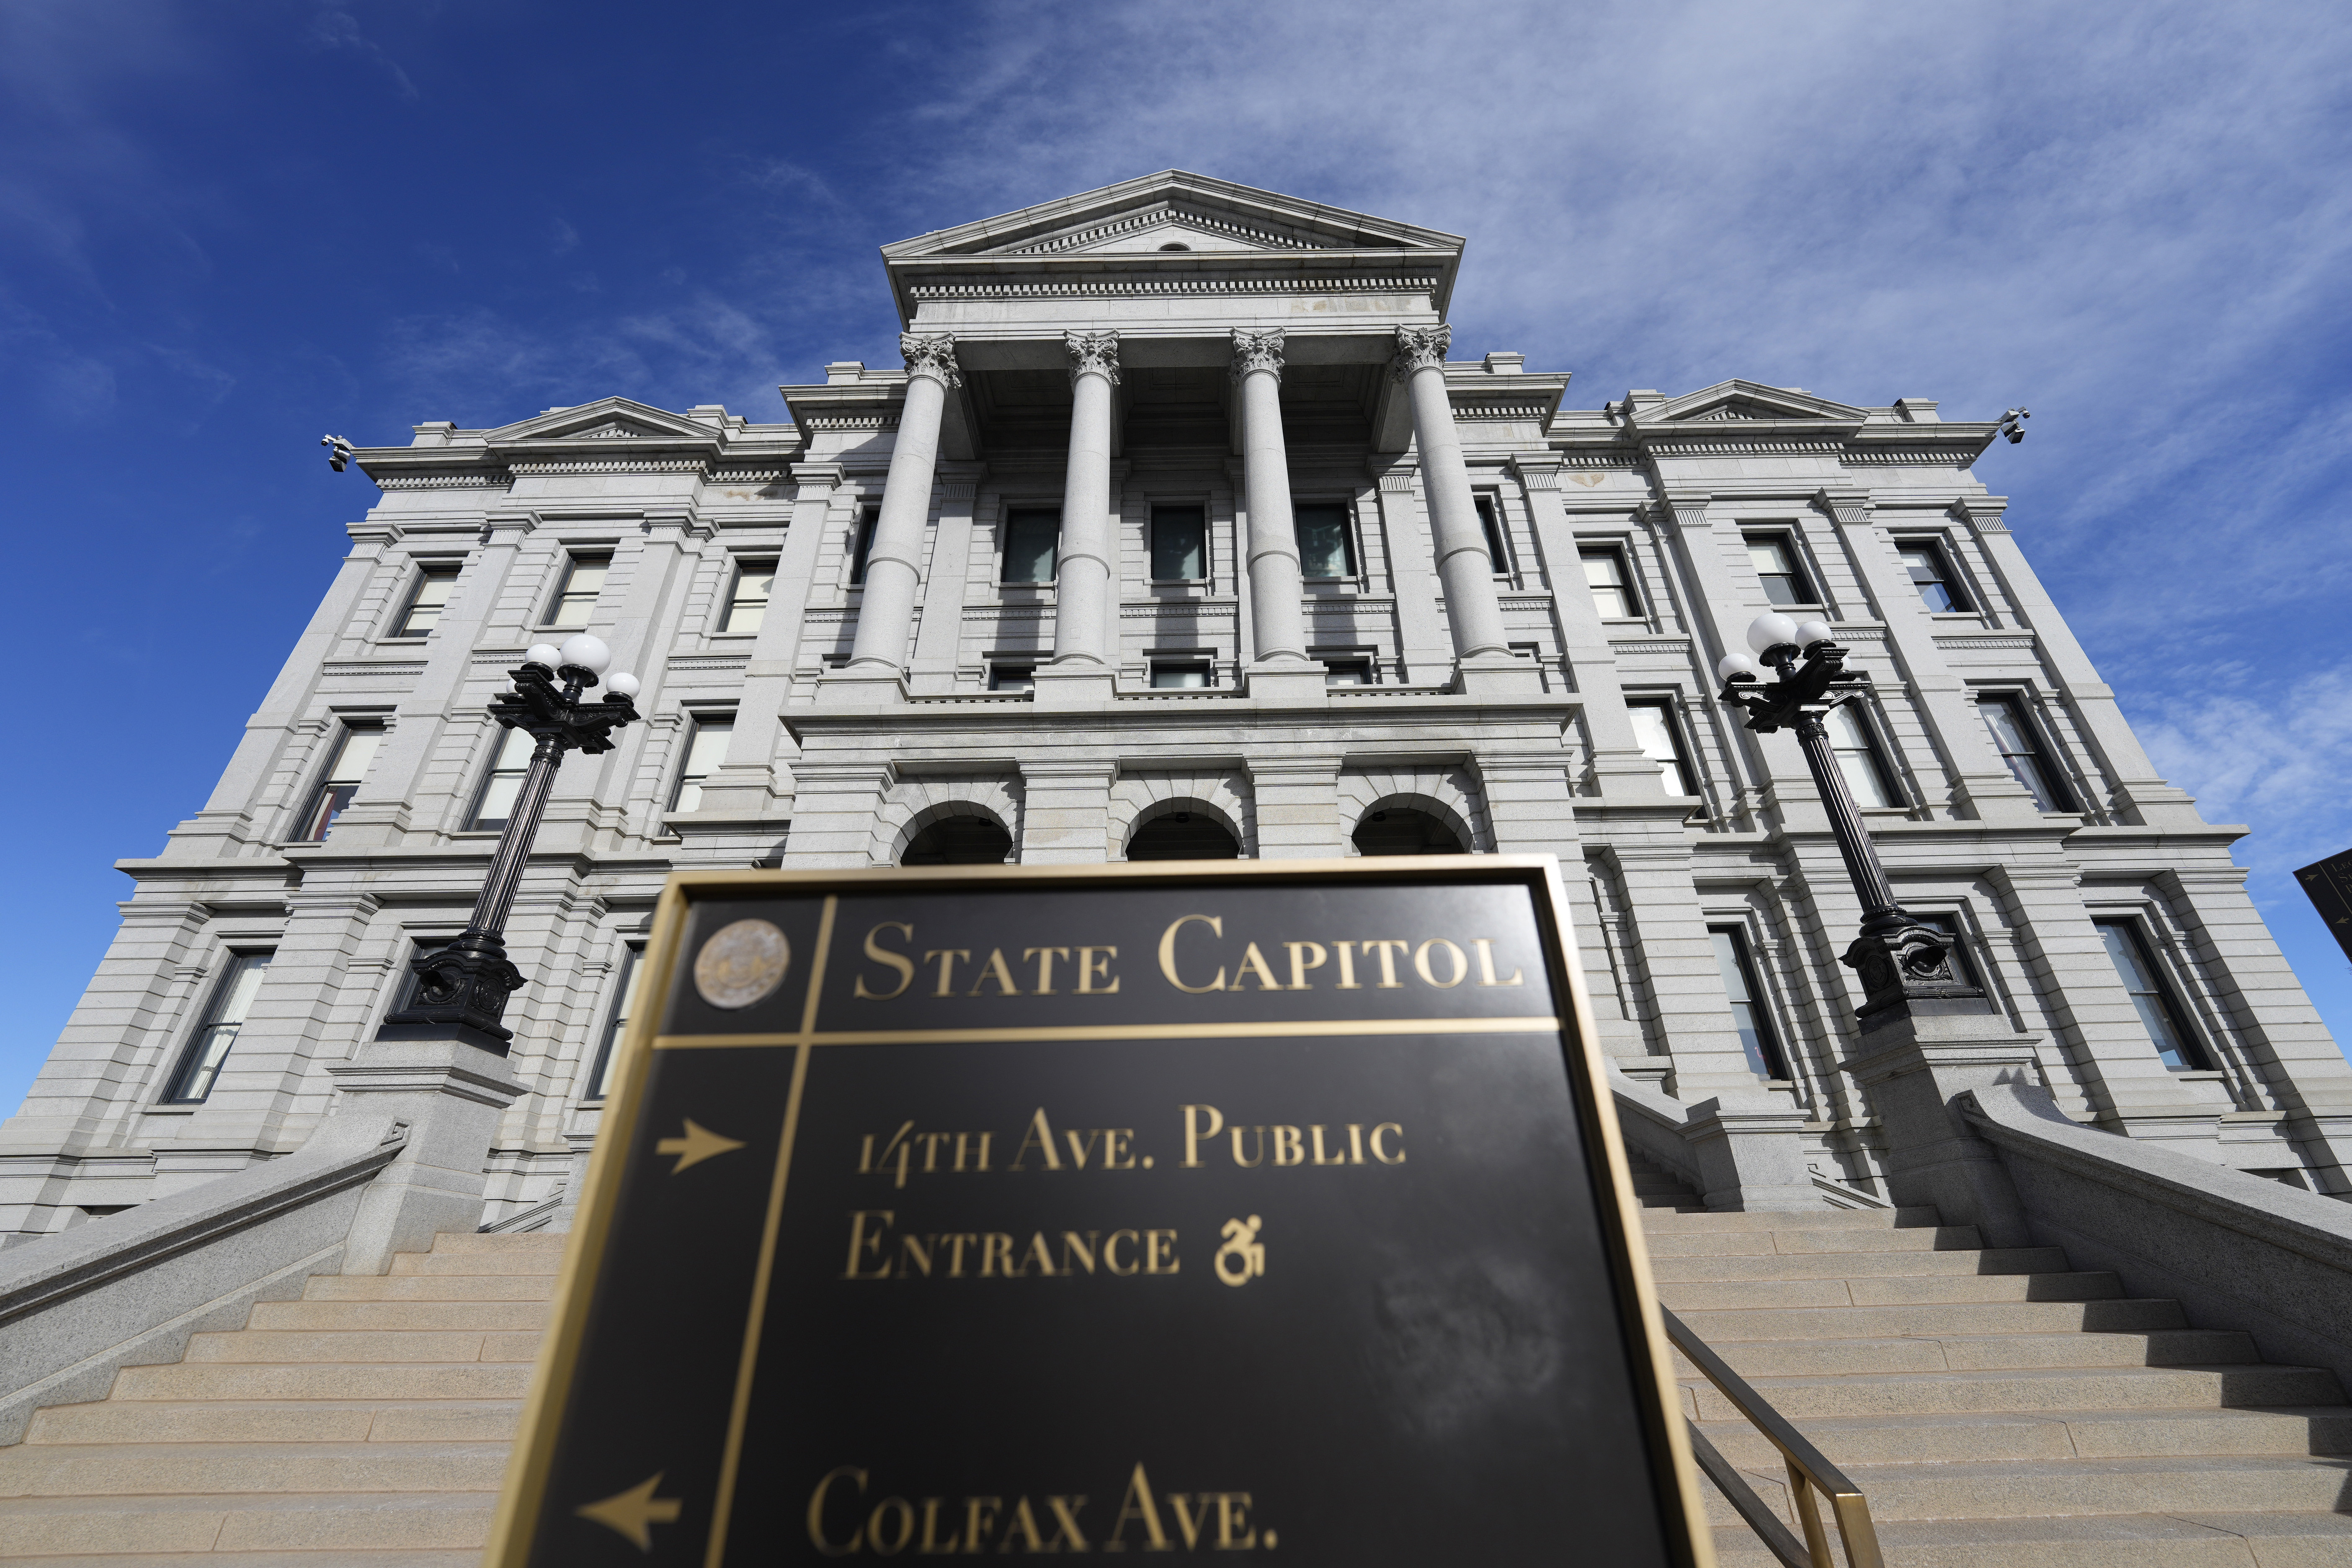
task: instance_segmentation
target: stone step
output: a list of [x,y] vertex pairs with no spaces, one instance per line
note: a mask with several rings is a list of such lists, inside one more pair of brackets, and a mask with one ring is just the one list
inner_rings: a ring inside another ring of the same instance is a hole
[[[472,1550],[452,1551],[370,1551],[362,1558],[344,1552],[207,1552],[201,1557],[201,1568],[478,1568],[481,1553]],[[9,1554],[0,1544],[0,1559],[17,1568],[191,1568],[191,1556],[182,1552],[20,1557]]]
[[513,1256],[490,1253],[463,1252],[452,1254],[396,1254],[386,1278],[491,1276],[518,1278],[541,1274],[551,1278],[560,1272],[561,1255],[551,1251]]
[[2052,1273],[2066,1271],[2066,1259],[2061,1248],[2034,1248],[1787,1255],[1653,1257],[1652,1272],[1657,1283],[1726,1282],[1739,1279],[1807,1279]]
[[432,1301],[428,1300],[261,1301],[253,1307],[247,1326],[249,1331],[543,1331],[551,1310],[546,1301],[511,1300]]
[[[2352,1562],[2352,1516],[2329,1512],[2256,1514],[2106,1515],[2051,1519],[1887,1521],[1876,1531],[1891,1568],[2313,1568]],[[1778,1561],[1751,1531],[1743,1525],[1715,1530],[1717,1558],[1730,1568],[1778,1568]]]
[[526,1395],[532,1370],[529,1363],[320,1363],[290,1364],[223,1363],[167,1364],[127,1368],[118,1373],[108,1402],[216,1401],[457,1401],[520,1400]]
[[114,1399],[87,1404],[49,1407],[37,1413],[25,1436],[25,1444],[328,1442],[511,1441],[522,1408],[519,1400],[203,1400],[164,1401]]
[[1644,1212],[1706,1213],[1704,1205],[1696,1199],[1685,1197],[1679,1198],[1660,1194],[1636,1197],[1637,1204]]
[[1700,1338],[1728,1357],[1731,1344],[1744,1341],[1801,1339],[1814,1342],[1895,1337],[2150,1331],[2187,1326],[2177,1300],[2126,1299],[2091,1301],[2041,1301],[1780,1309],[1758,1308],[1685,1311],[1679,1314]]
[[545,1301],[554,1295],[555,1275],[541,1274],[333,1276],[315,1275],[307,1282],[303,1301]]
[[495,1494],[479,1492],[405,1495],[364,1492],[259,1495],[16,1499],[0,1502],[0,1561],[62,1555],[81,1563],[94,1554],[399,1551],[478,1552],[487,1541],[495,1508]]
[[1935,1228],[1941,1218],[1933,1207],[1909,1207],[1886,1210],[1856,1210],[1820,1209],[1793,1212],[1753,1211],[1721,1211],[1692,1215],[1659,1217],[1650,1222],[1654,1227],[1673,1233],[1709,1231],[1780,1231],[1881,1230],[1899,1228]]
[[[2127,1366],[2103,1368],[1759,1377],[1754,1385],[1762,1397],[1791,1421],[1854,1416],[2103,1410],[2115,1413],[2263,1407],[2335,1406],[2345,1398],[2335,1374],[2326,1369],[2285,1367],[2251,1362],[2244,1365]],[[1703,1379],[1685,1378],[1685,1411],[1704,1421],[1740,1419],[1727,1399]]]
[[1897,1229],[1714,1230],[1664,1229],[1665,1223],[1706,1216],[1669,1215],[1645,1212],[1645,1247],[1652,1257],[1740,1256],[1982,1250],[1982,1239],[1975,1226],[1920,1226]]
[[498,1254],[517,1257],[538,1256],[560,1256],[569,1239],[570,1233],[559,1232],[483,1233],[474,1232],[443,1232],[436,1236],[431,1256],[448,1256],[454,1254]]
[[[1833,1463],[1844,1468],[1894,1463],[2002,1462],[2182,1456],[2291,1457],[2352,1453],[2352,1406],[2330,1405],[2296,1410],[2179,1409],[2059,1411],[1852,1416],[1804,1420],[1801,1428]],[[1705,1422],[1702,1429],[1726,1457],[1740,1466],[1770,1469],[1780,1465],[1779,1450],[1744,1418]]]
[[215,1494],[271,1495],[312,1492],[496,1492],[504,1475],[510,1444],[497,1441],[470,1443],[233,1443],[20,1445],[0,1451],[0,1498],[72,1498]]
[[[2171,1366],[2259,1361],[2252,1338],[2231,1331],[2172,1330],[2148,1333],[2087,1333],[2076,1332],[1925,1336],[1810,1341],[1790,1339],[1708,1342],[1743,1376],[1750,1378],[1820,1374],[1965,1372],[2010,1369]],[[1679,1362],[1686,1376],[1696,1371]]]
[[192,1334],[185,1359],[189,1363],[374,1363],[409,1361],[430,1362],[528,1362],[533,1359],[540,1336],[535,1332],[288,1331],[246,1330]]
[[2123,1297],[2119,1279],[2108,1271],[2026,1275],[1972,1275],[1707,1282],[1660,1282],[1658,1289],[1661,1301],[1679,1313],[1743,1309],[2104,1300]]
[[2042,1460],[2031,1463],[1954,1463],[1843,1467],[1867,1500],[1874,1520],[2072,1516],[2198,1511],[2324,1511],[2335,1507],[2345,1493],[2346,1465],[2326,1458],[2184,1456],[2138,1458]]

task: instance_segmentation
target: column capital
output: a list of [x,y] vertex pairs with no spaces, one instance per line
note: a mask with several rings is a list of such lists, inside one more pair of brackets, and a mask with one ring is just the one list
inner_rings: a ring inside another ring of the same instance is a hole
[[1092,332],[1065,331],[1064,342],[1073,384],[1087,374],[1100,374],[1114,386],[1120,383],[1118,335],[1111,331]]
[[1451,345],[1451,326],[1442,325],[1435,327],[1416,327],[1400,326],[1396,328],[1397,351],[1391,362],[1391,375],[1402,383],[1419,371],[1428,369],[1443,370],[1445,355]]
[[1872,499],[1868,491],[1842,491],[1824,489],[1816,494],[1816,502],[1835,522],[1847,527],[1867,524],[1871,519]]
[[1963,495],[1954,505],[1977,534],[1980,536],[2010,532],[2004,515],[2008,500],[2007,497]]
[[1559,489],[1559,476],[1563,460],[1558,452],[1514,452],[1509,458],[1509,466],[1526,488],[1532,491],[1555,491]]
[[927,376],[950,388],[960,386],[961,380],[954,352],[954,341],[949,333],[923,334],[906,332],[901,334],[900,346],[909,377]]
[[1252,374],[1264,372],[1273,374],[1278,381],[1284,369],[1285,329],[1276,328],[1255,331],[1237,328],[1231,331],[1232,345],[1231,379],[1237,383]]
[[1704,531],[1712,498],[1708,493],[1694,494],[1671,494],[1653,504],[1653,510],[1659,521],[1669,527]]

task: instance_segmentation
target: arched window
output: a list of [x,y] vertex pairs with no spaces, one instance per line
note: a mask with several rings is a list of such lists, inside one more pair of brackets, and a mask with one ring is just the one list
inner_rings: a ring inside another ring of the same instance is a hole
[[1241,847],[1227,828],[1205,814],[1181,811],[1157,816],[1137,828],[1129,838],[1126,856],[1129,860],[1239,859]]
[[904,866],[976,865],[1003,864],[1009,858],[1013,845],[1011,835],[994,820],[976,816],[955,816],[938,819],[921,829],[905,849],[900,863]]
[[1378,856],[1467,853],[1467,847],[1450,826],[1437,816],[1416,809],[1391,806],[1374,811],[1367,816],[1351,837],[1360,856]]

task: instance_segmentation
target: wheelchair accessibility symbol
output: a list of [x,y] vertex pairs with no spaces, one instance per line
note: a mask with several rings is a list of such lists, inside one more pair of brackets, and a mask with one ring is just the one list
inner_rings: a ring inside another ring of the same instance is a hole
[[1245,1221],[1236,1218],[1226,1221],[1221,1232],[1226,1239],[1213,1258],[1213,1266],[1222,1283],[1237,1288],[1253,1277],[1262,1277],[1265,1271],[1265,1247],[1255,1239],[1262,1225],[1261,1217],[1254,1215]]

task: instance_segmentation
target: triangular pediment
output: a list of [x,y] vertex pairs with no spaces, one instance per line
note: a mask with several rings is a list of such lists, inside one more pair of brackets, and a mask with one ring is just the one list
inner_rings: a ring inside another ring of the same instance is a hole
[[617,396],[568,408],[558,409],[486,433],[486,440],[494,445],[550,441],[649,442],[669,444],[683,440],[703,443],[715,441],[718,436],[709,426],[677,414]]
[[1840,404],[1799,390],[1777,387],[1735,379],[1669,400],[1643,413],[1643,424],[1758,421],[1856,421],[1867,418],[1867,410]]
[[1042,258],[1104,254],[1151,254],[1180,244],[1189,250],[1223,253],[1330,250],[1423,250],[1457,257],[1464,242],[1457,237],[1181,171],[1168,171],[884,247],[889,260]]

